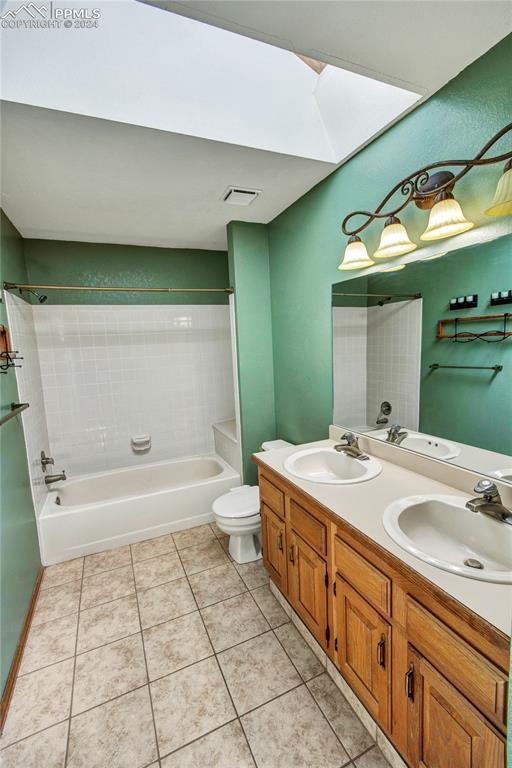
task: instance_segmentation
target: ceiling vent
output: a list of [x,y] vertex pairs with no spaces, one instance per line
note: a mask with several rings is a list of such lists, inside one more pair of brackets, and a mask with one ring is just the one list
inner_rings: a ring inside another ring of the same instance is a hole
[[248,206],[261,194],[261,190],[257,190],[237,187],[229,187],[225,192],[223,196],[223,201],[231,205],[244,206]]

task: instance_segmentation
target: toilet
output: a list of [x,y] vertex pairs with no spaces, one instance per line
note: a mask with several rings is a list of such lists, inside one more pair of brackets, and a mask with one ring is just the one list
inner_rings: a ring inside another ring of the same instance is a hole
[[[212,507],[216,524],[222,532],[230,536],[229,543],[229,553],[237,563],[246,563],[258,560],[262,557],[259,487],[245,485],[234,488],[214,501]],[[293,445],[283,440],[273,440],[262,443],[262,450],[268,451]]]

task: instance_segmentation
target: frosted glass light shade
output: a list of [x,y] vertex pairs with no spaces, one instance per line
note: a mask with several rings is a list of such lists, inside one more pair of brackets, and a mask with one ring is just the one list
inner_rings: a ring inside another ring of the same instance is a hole
[[351,236],[346,247],[343,259],[338,268],[340,270],[352,270],[365,268],[374,265],[375,262],[370,259],[365,245],[358,236]]
[[486,215],[491,216],[498,216],[512,214],[512,161],[509,161],[506,165],[503,173],[499,180],[492,205],[485,211]]
[[410,240],[406,228],[397,217],[391,217],[386,220],[382,233],[379,246],[373,255],[374,258],[389,258],[401,256],[416,249],[417,245]]
[[421,236],[421,240],[426,241],[436,240],[462,233],[474,227],[474,224],[466,219],[463,213],[460,205],[449,192],[442,192],[438,196],[434,205],[431,210],[427,228]]
[[424,261],[433,260],[444,256],[448,253],[447,252],[443,252],[441,251],[425,257],[423,257],[419,260]]

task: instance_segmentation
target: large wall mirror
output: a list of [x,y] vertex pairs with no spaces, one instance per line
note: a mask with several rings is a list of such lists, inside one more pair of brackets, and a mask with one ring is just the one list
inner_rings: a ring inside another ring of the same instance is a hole
[[436,259],[412,262],[397,271],[377,272],[334,284],[332,298],[334,397],[333,423],[360,433],[488,475],[512,482],[512,237],[457,251]]

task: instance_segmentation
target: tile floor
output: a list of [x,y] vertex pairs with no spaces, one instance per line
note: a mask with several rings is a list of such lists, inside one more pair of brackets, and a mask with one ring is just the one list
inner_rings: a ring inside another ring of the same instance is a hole
[[232,562],[227,552],[227,540],[214,525],[206,525],[49,567],[46,571],[0,745],[0,762],[3,768],[225,768],[390,768],[383,755],[268,588],[268,578],[260,562],[240,566]]

